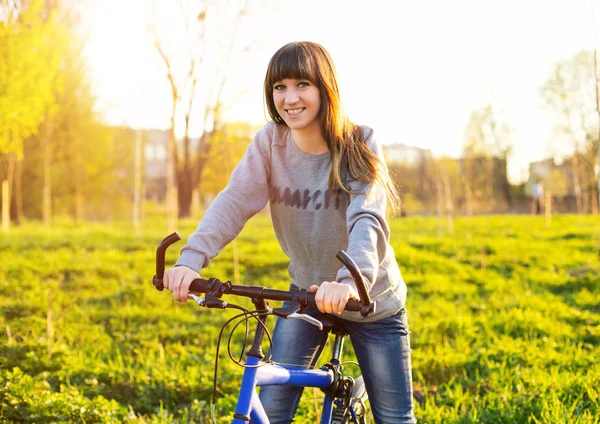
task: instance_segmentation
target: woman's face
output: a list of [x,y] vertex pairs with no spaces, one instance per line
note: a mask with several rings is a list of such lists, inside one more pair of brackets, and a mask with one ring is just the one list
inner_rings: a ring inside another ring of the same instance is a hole
[[319,124],[318,119],[321,103],[320,93],[318,87],[313,83],[308,80],[300,79],[284,79],[273,84],[273,98],[276,109],[279,114],[288,126],[293,130],[301,130],[312,127]]

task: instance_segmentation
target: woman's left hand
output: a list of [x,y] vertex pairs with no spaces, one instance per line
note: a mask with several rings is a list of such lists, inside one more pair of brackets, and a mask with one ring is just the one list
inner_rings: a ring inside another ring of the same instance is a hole
[[349,285],[332,281],[331,282],[325,281],[319,286],[313,285],[309,288],[309,292],[316,293],[315,300],[318,308],[322,313],[341,314],[344,310],[346,304],[350,298],[358,298],[356,291]]

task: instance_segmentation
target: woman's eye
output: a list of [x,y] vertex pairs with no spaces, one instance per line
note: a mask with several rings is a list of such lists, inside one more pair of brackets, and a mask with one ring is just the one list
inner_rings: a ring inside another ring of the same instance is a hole
[[281,91],[286,88],[285,87],[284,85],[279,84],[274,86],[274,90],[279,91]]
[[309,87],[307,86],[311,85],[307,82],[302,82],[297,85],[301,88]]

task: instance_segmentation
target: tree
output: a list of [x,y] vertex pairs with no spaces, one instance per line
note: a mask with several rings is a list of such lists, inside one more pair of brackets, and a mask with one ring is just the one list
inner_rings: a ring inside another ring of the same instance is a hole
[[[498,195],[502,196],[510,207],[511,201],[510,186],[506,177],[506,163],[512,149],[510,137],[510,130],[507,124],[498,119],[497,114],[491,104],[484,107],[472,112],[465,130],[465,140],[464,151],[466,170],[464,179],[466,195],[469,204],[478,191],[485,191],[486,197],[491,203],[492,210],[496,210],[498,206]],[[467,203],[467,209],[472,211],[472,206]]]
[[[14,193],[15,170],[19,169],[23,156],[23,143],[26,138],[37,134],[47,109],[52,102],[52,83],[58,70],[58,57],[46,57],[43,52],[47,51],[52,35],[58,29],[53,21],[42,19],[42,0],[36,0],[24,8],[19,10],[7,5],[1,6],[7,20],[0,22],[0,153],[7,162],[6,178],[8,189]],[[17,207],[17,221],[19,221],[22,208]],[[3,216],[4,229],[9,219],[9,216]],[[10,204],[13,195],[5,196]]]
[[133,132],[110,128],[101,123],[95,108],[95,100],[88,77],[89,73],[84,53],[85,40],[77,34],[81,9],[74,10],[64,1],[59,8],[56,1],[47,0],[40,19],[54,23],[55,31],[50,34],[48,45],[38,54],[44,58],[58,57],[58,70],[51,83],[53,100],[47,107],[37,135],[30,136],[24,141],[23,158],[23,179],[27,182],[23,200],[26,215],[32,218],[42,218],[49,224],[53,214],[70,216],[77,221],[88,219],[124,218],[130,206],[133,178],[130,170],[133,166]]
[[556,123],[555,128],[555,136],[560,139],[566,140],[572,151],[572,156],[570,161],[572,168],[574,190],[576,196],[578,213],[590,210],[590,198],[595,203],[597,198],[597,188],[594,179],[589,179],[598,163],[598,117],[596,107],[596,91],[595,72],[593,54],[587,51],[581,51],[570,58],[556,63],[552,74],[541,89],[541,95],[548,110],[552,113]]
[[[226,4],[212,0],[204,1],[180,1],[178,15],[181,30],[174,38],[171,19],[166,29],[165,23],[157,19],[152,29],[156,49],[163,61],[171,90],[172,103],[167,190],[171,218],[169,226],[174,229],[174,200],[176,192],[178,217],[190,217],[193,192],[199,186],[210,148],[213,144],[211,139],[221,126],[223,117],[222,102],[222,95],[230,64],[233,56],[247,51],[251,43],[241,45],[237,35],[248,13],[246,1],[230,0]],[[201,135],[197,143],[193,144],[190,137],[190,127],[194,121],[201,130]],[[183,143],[180,147],[176,142],[176,136],[179,115],[183,120]],[[222,28],[230,28],[225,33]]]

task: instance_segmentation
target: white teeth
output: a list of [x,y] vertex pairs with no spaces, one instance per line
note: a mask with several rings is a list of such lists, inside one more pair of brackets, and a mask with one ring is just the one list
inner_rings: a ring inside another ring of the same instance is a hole
[[301,108],[299,109],[295,109],[287,110],[287,113],[291,115],[296,115],[303,111],[305,109]]

